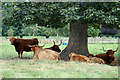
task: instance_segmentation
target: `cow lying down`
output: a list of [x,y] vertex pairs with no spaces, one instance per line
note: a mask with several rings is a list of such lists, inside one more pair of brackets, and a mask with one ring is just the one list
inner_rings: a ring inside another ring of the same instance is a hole
[[83,55],[80,55],[75,53],[71,53],[69,54],[70,60],[70,61],[74,61],[85,62],[90,63],[91,62],[89,58]]
[[41,59],[54,60],[58,60],[56,61],[60,60],[60,54],[59,56],[58,52],[48,49],[42,49],[43,46],[35,45],[30,45],[28,46],[32,48],[30,49],[34,52],[33,59]]
[[95,57],[94,56],[93,54],[89,54],[89,58],[92,64],[93,63],[105,64],[105,61],[103,59]]
[[89,54],[90,57],[92,55],[94,57],[100,58],[104,60],[105,64],[111,64],[115,63],[115,59],[114,54],[116,51],[117,53],[118,47],[115,51],[110,49],[111,50],[104,50],[104,47],[103,50],[104,51],[107,53],[101,53],[94,56],[93,54]]
[[71,53],[69,54],[70,60],[71,61],[77,61],[81,62],[94,63],[105,64],[104,60],[100,58],[94,57],[90,54],[89,57],[82,55],[80,55],[75,53]]

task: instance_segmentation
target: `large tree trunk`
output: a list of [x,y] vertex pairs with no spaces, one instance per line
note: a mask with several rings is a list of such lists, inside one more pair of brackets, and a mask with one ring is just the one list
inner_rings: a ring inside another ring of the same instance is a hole
[[88,25],[87,24],[83,24],[80,22],[76,22],[78,23],[71,23],[70,26],[70,32],[69,41],[67,47],[62,51],[60,55],[62,60],[68,61],[69,59],[69,54],[73,52],[79,54],[86,55],[86,57],[89,53],[88,50],[88,46],[87,33]]

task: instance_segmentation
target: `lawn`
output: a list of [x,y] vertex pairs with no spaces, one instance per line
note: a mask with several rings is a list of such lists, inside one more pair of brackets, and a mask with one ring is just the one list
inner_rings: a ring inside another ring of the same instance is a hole
[[[118,44],[114,44],[110,43],[109,44],[105,43],[101,44],[103,43],[99,43],[91,44],[92,43],[88,44],[88,48],[90,53],[93,54],[105,53],[104,52],[102,48],[103,46],[105,50],[109,49],[116,50],[116,49],[118,46]],[[18,54],[17,53],[14,48],[14,46],[10,45],[10,41],[9,43],[0,43],[0,45],[2,49],[2,56],[0,56],[0,58],[4,58],[9,59],[10,58],[17,57]],[[33,52],[24,52],[23,55],[23,57],[27,57],[32,58],[33,54]],[[43,47],[46,48],[50,47],[54,44],[45,44],[46,45]],[[65,45],[61,45],[60,48],[62,51],[66,46]],[[115,57],[117,57],[118,51],[115,53]],[[38,44],[42,46],[43,45],[44,45],[44,44],[40,44]]]
[[[17,59],[18,54],[17,53],[12,45],[9,44],[11,43],[0,43],[1,49],[1,51],[0,49],[2,55],[0,57],[0,70],[2,74],[1,77],[4,78],[117,78],[118,76],[118,67],[116,66],[111,66],[104,64],[84,63],[80,62],[69,62],[59,61],[41,60],[32,60],[33,54],[33,52],[24,52],[23,55],[23,59]],[[93,54],[103,53],[102,47],[104,47],[106,49],[111,49],[116,50],[116,49],[118,46],[118,44],[88,44],[89,52]],[[44,48],[52,46],[54,44],[46,44]],[[61,45],[60,48],[62,50],[67,46]],[[116,51],[115,56],[117,59],[118,52],[117,53]],[[38,45],[42,45],[44,44],[40,44]]]
[[89,63],[71,62],[57,61],[41,60],[35,60],[37,61],[29,60],[21,60],[17,59],[19,60],[3,60],[1,65],[2,69],[2,78],[117,78],[118,76],[118,67],[116,67],[105,65]]

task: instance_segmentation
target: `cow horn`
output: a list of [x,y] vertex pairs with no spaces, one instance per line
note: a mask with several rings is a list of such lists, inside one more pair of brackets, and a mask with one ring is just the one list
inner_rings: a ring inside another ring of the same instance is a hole
[[27,45],[30,47],[34,47],[36,45]]
[[5,37],[7,39],[11,39],[6,37]]
[[43,47],[45,46],[45,44],[42,46],[40,47]]
[[55,46],[55,41],[53,41],[53,42]]
[[62,39],[60,43],[58,46],[60,46],[62,43]]
[[117,52],[118,48],[117,46],[117,49],[113,52]]
[[102,47],[103,49],[103,51],[107,52],[107,50],[104,50],[104,47]]

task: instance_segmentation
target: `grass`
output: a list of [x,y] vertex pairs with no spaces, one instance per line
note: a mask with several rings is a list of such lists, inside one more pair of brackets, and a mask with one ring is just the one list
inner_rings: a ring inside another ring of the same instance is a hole
[[114,67],[106,65],[95,64],[91,63],[91,64],[76,62],[71,62],[57,61],[41,60],[35,60],[37,61],[29,60],[3,60],[5,61],[1,62],[5,64],[1,66],[3,67],[2,70],[2,78],[14,78],[12,77],[17,78],[39,78],[37,77],[42,78],[117,78],[118,76],[118,68],[116,67]]
[[[118,44],[114,44],[110,43],[109,44],[105,43],[101,44],[102,43],[98,43],[94,44],[88,44],[88,48],[90,53],[93,54],[105,53],[104,52],[102,48],[103,46],[105,50],[109,49],[116,50],[116,49],[118,46]],[[2,49],[2,56],[0,56],[0,58],[6,58],[7,59],[15,57],[18,55],[16,51],[15,50],[14,46],[10,45],[10,43],[0,43],[0,45]],[[24,52],[23,55],[23,57],[28,57],[32,58],[33,54],[33,52]],[[54,44],[45,44],[44,48],[47,48],[52,46]],[[60,48],[62,51],[66,46],[65,45],[61,45]],[[115,54],[115,56],[116,58],[118,54],[118,50]],[[42,46],[44,44],[38,44]]]
[[[33,52],[24,52],[23,55],[23,59],[17,59],[18,54],[17,53],[12,45],[9,44],[11,43],[0,43],[1,49],[1,54],[0,58],[3,58],[1,59],[0,60],[0,72],[3,74],[0,77],[5,78],[117,78],[118,76],[118,67],[116,66],[111,66],[103,64],[83,63],[81,62],[69,62],[59,61],[41,60],[37,60],[27,59],[33,57]],[[103,53],[102,47],[104,47],[106,49],[111,49],[116,50],[116,49],[118,46],[118,44],[88,44],[89,52],[93,54]],[[54,44],[47,44],[46,43],[45,48],[48,47],[52,46]],[[61,45],[60,48],[62,50],[67,46]],[[117,51],[115,54],[115,57],[117,57],[118,53]],[[42,45],[44,44],[40,44],[38,45]]]

